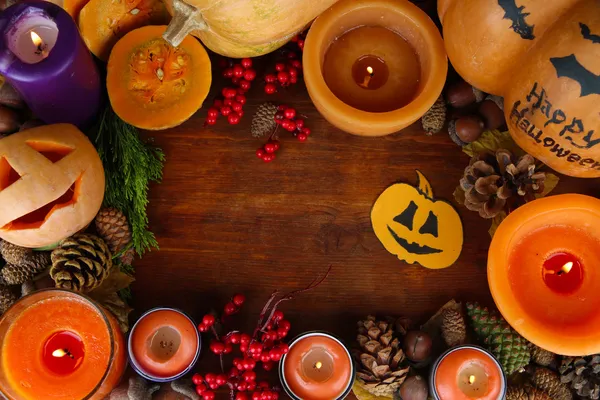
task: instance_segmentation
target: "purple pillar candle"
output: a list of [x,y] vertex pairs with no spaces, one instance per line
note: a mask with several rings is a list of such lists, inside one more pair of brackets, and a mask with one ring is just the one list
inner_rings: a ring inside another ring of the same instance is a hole
[[0,73],[21,95],[35,115],[47,123],[70,123],[82,128],[90,125],[98,115],[101,99],[101,83],[96,64],[81,37],[74,21],[68,13],[60,7],[47,1],[28,1],[16,4],[8,8],[0,14]]

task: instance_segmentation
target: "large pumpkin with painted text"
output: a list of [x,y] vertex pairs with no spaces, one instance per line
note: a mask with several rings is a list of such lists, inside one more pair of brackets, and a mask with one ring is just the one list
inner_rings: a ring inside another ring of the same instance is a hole
[[163,37],[173,46],[177,46],[187,34],[191,34],[199,38],[211,50],[222,55],[233,58],[254,57],[272,52],[286,43],[309,24],[316,17],[338,0],[181,0],[164,0],[173,17],[168,29]]
[[486,92],[504,97],[505,113],[511,135],[523,149],[559,172],[576,177],[600,177],[600,1],[591,0],[438,0],[438,13],[443,25],[444,39],[449,58],[458,73],[472,85]]

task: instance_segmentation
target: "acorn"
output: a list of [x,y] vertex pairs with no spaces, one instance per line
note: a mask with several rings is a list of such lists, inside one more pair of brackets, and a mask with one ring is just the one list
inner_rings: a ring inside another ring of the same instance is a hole
[[20,94],[9,84],[5,82],[0,82],[0,105],[7,106],[12,108],[21,109],[25,107],[25,104]]
[[427,400],[429,392],[428,391],[428,386],[425,380],[421,376],[417,375],[416,376],[412,376],[406,379],[400,388],[398,393],[399,397],[399,400]]
[[498,96],[487,96],[485,100],[479,104],[478,111],[479,115],[483,118],[485,125],[485,130],[494,130],[499,129],[506,126],[506,122],[504,114],[503,107],[502,98]]
[[[465,116],[453,121],[449,124],[449,134],[457,144],[462,145],[476,141],[482,134],[484,130],[484,121],[478,116]],[[458,143],[453,136],[457,137],[463,144]]]
[[432,340],[429,334],[425,332],[413,330],[408,332],[405,337],[403,343],[403,350],[409,360],[415,363],[423,363],[429,361],[432,351]]
[[20,125],[20,119],[18,114],[13,110],[7,107],[0,105],[0,133],[12,133],[18,130]]
[[483,92],[464,81],[461,81],[450,86],[446,93],[446,99],[447,103],[453,107],[457,108],[461,108],[465,107],[474,103],[478,103],[484,100],[485,96]]

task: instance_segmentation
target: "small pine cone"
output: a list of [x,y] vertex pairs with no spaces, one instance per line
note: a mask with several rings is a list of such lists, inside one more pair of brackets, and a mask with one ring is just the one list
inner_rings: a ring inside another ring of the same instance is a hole
[[[99,235],[107,244],[112,254],[117,254],[124,248],[131,243],[132,236],[129,224],[125,215],[119,210],[115,208],[104,208],[100,210],[95,219],[95,223],[96,229]],[[129,249],[120,256],[120,259],[124,264],[129,265],[132,263],[134,254],[133,249]]]
[[19,285],[28,280],[51,265],[50,252],[36,251],[15,245],[6,241],[0,241],[0,253],[7,263],[6,267],[2,269],[1,278],[6,284],[13,285]]
[[538,365],[546,367],[552,364],[555,359],[556,355],[549,351],[543,349],[537,346],[533,345],[531,350],[532,360]]
[[509,387],[507,391],[506,400],[553,400],[549,395],[542,391],[538,389],[527,386],[522,387]]
[[564,383],[562,383],[558,374],[546,368],[539,367],[534,370],[532,377],[532,382],[537,388],[546,392],[554,400],[572,400],[573,398],[572,394],[568,386]]
[[101,238],[90,234],[77,234],[69,238],[62,240],[59,245],[52,253],[52,266],[50,270],[50,276],[56,282],[56,286],[60,288],[81,292],[87,292],[99,286],[102,282],[109,274],[112,267],[112,257],[107,245]]
[[0,254],[5,261],[9,264],[21,264],[27,257],[32,251],[31,249],[18,246],[4,240],[0,240]]
[[31,279],[40,272],[46,268],[51,264],[42,262],[40,263],[29,262],[22,264],[6,264],[0,272],[2,276],[2,280],[9,285],[20,285],[25,282]]
[[461,313],[451,308],[448,308],[443,311],[443,319],[441,329],[443,338],[447,345],[450,347],[465,343],[466,339],[466,323],[464,318]]
[[251,126],[251,133],[253,137],[261,137],[265,135],[273,132],[277,126],[277,124],[275,121],[275,115],[277,112],[278,107],[271,103],[264,103],[258,107],[257,111],[254,115],[252,119]]
[[9,287],[5,286],[0,286],[0,315],[2,314],[16,302],[18,298]]
[[440,96],[431,108],[425,113],[421,119],[422,126],[427,135],[431,136],[432,135],[440,132],[443,128],[445,124],[446,118],[446,114],[447,110],[445,101],[442,95]]

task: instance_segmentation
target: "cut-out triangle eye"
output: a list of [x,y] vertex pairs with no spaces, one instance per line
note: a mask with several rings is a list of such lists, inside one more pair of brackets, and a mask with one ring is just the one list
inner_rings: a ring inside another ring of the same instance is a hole
[[437,238],[438,236],[438,220],[437,216],[430,211],[427,219],[423,226],[420,228],[419,233],[422,234],[430,234]]
[[407,228],[412,231],[413,229],[413,223],[414,217],[418,207],[412,200],[404,211],[393,219],[394,221],[399,223]]
[[0,158],[0,191],[5,189],[20,179],[20,176],[16,170],[14,170],[6,158]]
[[41,141],[35,141],[31,140],[26,142],[26,144],[33,149],[41,154],[49,160],[54,163],[58,162],[72,152],[73,148],[65,145],[53,142]]

